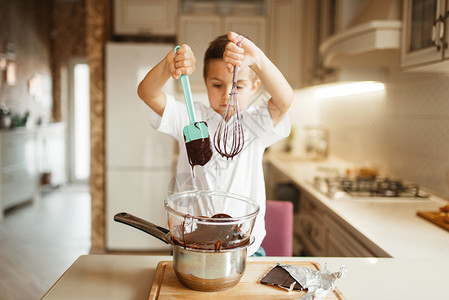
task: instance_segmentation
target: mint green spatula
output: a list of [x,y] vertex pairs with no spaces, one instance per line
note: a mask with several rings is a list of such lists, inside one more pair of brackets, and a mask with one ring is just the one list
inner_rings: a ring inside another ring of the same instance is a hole
[[[189,162],[192,168],[196,165],[204,166],[212,158],[212,151],[207,124],[203,121],[197,122],[193,105],[192,96],[188,75],[182,74],[180,78],[181,82],[190,124],[184,127],[183,131]],[[176,53],[180,46],[176,46],[174,50]]]

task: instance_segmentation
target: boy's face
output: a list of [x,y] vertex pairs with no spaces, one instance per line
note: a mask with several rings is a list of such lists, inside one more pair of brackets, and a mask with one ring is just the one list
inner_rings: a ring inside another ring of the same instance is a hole
[[[209,62],[208,72],[205,81],[211,108],[221,115],[224,113],[229,97],[231,91],[233,74],[227,71],[225,62],[221,59],[214,59]],[[253,74],[251,74],[252,70],[248,67],[238,71],[237,90],[238,94],[237,96],[240,110],[243,110],[248,104],[250,98],[257,90],[260,84],[260,79],[253,80]]]

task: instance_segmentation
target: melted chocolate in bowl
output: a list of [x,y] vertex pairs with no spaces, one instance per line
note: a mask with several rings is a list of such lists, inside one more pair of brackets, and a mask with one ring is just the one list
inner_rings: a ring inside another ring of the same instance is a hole
[[250,242],[251,233],[259,210],[259,207],[256,202],[248,198],[230,193],[217,191],[199,190],[187,191],[171,194],[164,202],[168,215],[168,224],[173,243],[181,248],[210,252],[219,252],[234,251],[235,248],[240,248],[248,246]]
[[195,222],[187,223],[191,219],[187,214],[184,218],[184,222],[181,224],[174,227],[176,231],[182,231],[183,241],[179,241],[173,235],[172,238],[174,243],[187,248],[205,250],[213,250],[217,251],[239,247],[243,246],[249,242],[250,236],[246,236],[241,233],[241,226],[237,224],[226,224],[232,217],[224,213],[220,213],[214,215],[208,219],[209,223],[213,222],[218,224],[204,224],[200,222],[194,223]]
[[[224,213],[219,213],[214,215],[210,218],[220,219],[218,218],[233,218],[229,215]],[[219,220],[216,221],[219,222]]]

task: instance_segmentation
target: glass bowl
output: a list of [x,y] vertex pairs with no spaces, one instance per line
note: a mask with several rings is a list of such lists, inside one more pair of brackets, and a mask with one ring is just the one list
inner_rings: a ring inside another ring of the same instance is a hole
[[256,217],[259,211],[259,206],[254,200],[238,195],[225,192],[202,190],[195,190],[171,194],[164,202],[164,206],[167,212],[169,229],[174,244],[178,244],[187,248],[217,251],[239,247],[249,243],[249,241]]

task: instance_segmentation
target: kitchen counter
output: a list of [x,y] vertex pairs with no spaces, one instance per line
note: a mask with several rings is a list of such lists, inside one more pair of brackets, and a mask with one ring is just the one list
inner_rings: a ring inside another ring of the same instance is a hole
[[64,122],[47,122],[49,123],[36,124],[30,125],[18,126],[6,128],[0,128],[0,133],[9,132],[23,132],[38,131],[42,129],[48,129],[53,128],[64,127],[65,129],[66,126]]
[[321,193],[313,187],[313,179],[315,175],[325,172],[344,171],[350,164],[337,159],[330,159],[326,161],[315,162],[302,158],[276,152],[267,154],[264,159],[270,163],[297,186],[306,191],[328,208],[336,217],[344,221],[353,236],[370,241],[390,256],[397,258],[440,258],[449,259],[449,232],[415,215],[418,210],[427,211],[436,211],[448,202],[433,196],[429,198],[408,200],[402,199],[386,198],[374,200],[360,199],[332,199]]
[[[382,258],[347,258],[291,257],[250,257],[248,261],[272,261],[274,266],[276,262],[289,261],[314,261],[323,266],[327,263],[329,271],[338,271],[341,265],[345,265],[347,269],[345,276],[336,281],[336,285],[344,296],[348,299],[362,299],[366,300],[391,299],[447,299],[448,295],[449,277],[444,275],[449,271],[449,259],[404,259]],[[149,295],[155,271],[159,261],[169,261],[173,258],[169,256],[119,255],[85,255],[79,257],[46,294],[42,299],[47,300],[96,299],[147,300]]]

